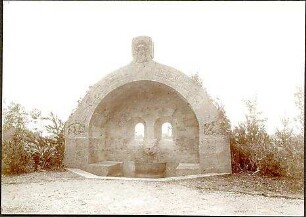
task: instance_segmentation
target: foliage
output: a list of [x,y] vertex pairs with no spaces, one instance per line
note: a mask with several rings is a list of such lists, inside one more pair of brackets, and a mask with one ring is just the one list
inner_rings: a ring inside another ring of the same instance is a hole
[[294,95],[295,97],[295,104],[297,107],[299,111],[299,115],[297,116],[295,120],[296,120],[297,124],[300,129],[300,135],[303,136],[304,136],[304,94],[305,96],[304,91],[301,87],[298,87],[297,90]]
[[270,144],[270,138],[266,131],[265,127],[265,123],[266,119],[262,118],[261,115],[262,113],[257,111],[257,100],[256,98],[252,100],[246,100],[244,101],[247,108],[247,113],[245,117],[245,121],[236,126],[233,131],[231,135],[232,166],[233,172],[250,171],[257,172],[259,162],[257,161],[267,159],[260,155],[263,153],[267,153],[267,145],[264,144]]
[[231,133],[231,124],[229,118],[227,117],[225,109],[223,104],[220,103],[218,97],[217,100],[213,100],[214,105],[217,107],[218,115],[217,119],[217,123],[220,128],[220,133],[226,135],[230,135]]
[[17,173],[27,172],[31,171],[33,167],[33,162],[30,155],[28,154],[24,148],[24,138],[26,134],[26,125],[28,121],[27,115],[25,109],[20,104],[12,103],[7,107],[3,111],[2,136],[2,173],[19,174]]
[[22,130],[23,132],[26,128],[26,124],[28,123],[28,116],[24,108],[24,107],[19,104],[15,103],[11,103],[8,107],[9,108],[4,108],[3,113],[3,121],[2,125],[3,131],[11,129],[14,129],[21,132]]
[[49,136],[45,137],[41,136],[41,134],[33,133],[28,134],[26,138],[26,147],[27,151],[31,154],[35,163],[35,170],[48,169],[55,169],[61,167],[64,155],[64,123],[55,115],[51,112],[48,117],[41,117],[40,114],[36,117],[49,122],[45,127],[47,132],[48,132]]
[[277,128],[274,137],[274,142],[278,144],[282,147],[288,145],[286,144],[291,144],[293,141],[293,130],[290,126],[290,119],[285,117],[281,119],[282,127],[282,129]]
[[250,172],[259,173],[264,175],[277,176],[284,176],[296,178],[302,178],[304,169],[304,143],[299,136],[295,135],[292,128],[290,126],[290,122],[288,118],[282,118],[282,128],[276,130],[275,134],[271,136],[268,135],[265,129],[265,119],[260,117],[261,113],[257,111],[257,105],[256,100],[246,100],[246,105],[248,109],[248,113],[246,115],[246,120],[233,130],[231,136],[232,168],[234,173],[241,172]]
[[13,135],[9,141],[7,140],[3,140],[2,143],[2,173],[5,174],[17,174],[21,173],[30,172],[34,170],[34,163],[31,155],[25,150],[24,146],[24,142],[22,138],[17,133]]
[[194,81],[196,85],[203,87],[201,86],[203,86],[203,82],[201,78],[200,79],[199,74],[197,71],[196,73],[191,75],[192,82],[193,81]]
[[[55,169],[62,167],[62,163],[64,154],[64,136],[63,132],[64,128],[64,124],[57,116],[52,113],[47,117],[42,117],[39,110],[35,109],[30,112],[26,112],[24,108],[19,104],[13,103],[4,110],[3,115],[4,122],[2,127],[3,131],[2,148],[2,160],[3,166],[2,173],[7,174],[14,174],[38,170]],[[42,136],[43,129],[39,129],[38,124],[45,126],[44,127],[48,133],[48,136]],[[30,124],[34,125],[31,130]]]
[[265,122],[266,124],[266,119],[261,117],[262,113],[257,110],[257,98],[250,100],[246,100],[244,101],[247,108],[247,113],[245,116],[245,121],[241,123],[239,123],[238,127],[235,127],[233,131],[235,142],[235,143],[240,144],[267,144],[270,142],[270,138],[267,132],[266,131]]
[[290,177],[296,177],[300,178],[305,175],[303,174],[304,168],[304,141],[301,140],[299,135],[294,135],[292,127],[289,126],[290,122],[288,118],[282,118],[282,125],[283,125],[281,129],[277,129],[273,137],[272,144],[277,147],[276,156],[281,165],[282,171],[282,175]]

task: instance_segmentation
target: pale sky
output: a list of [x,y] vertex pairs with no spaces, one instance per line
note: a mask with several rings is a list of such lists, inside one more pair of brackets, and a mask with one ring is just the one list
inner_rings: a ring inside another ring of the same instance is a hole
[[114,2],[48,1],[13,1],[4,3],[3,13],[3,98],[6,104],[12,101],[20,103],[27,109],[37,108],[47,114],[52,111],[65,121],[77,104],[77,100],[84,96],[89,86],[94,84],[107,74],[127,64],[132,60],[131,49],[131,41],[133,37],[144,35],[151,36],[154,43],[155,61],[175,68],[188,75],[198,72],[208,93],[214,98],[218,97],[223,104],[233,126],[244,120],[245,108],[242,100],[251,98],[257,95],[259,108],[268,119],[267,126],[270,133],[280,124],[280,118],[286,116],[293,118],[297,113],[294,102],[294,93],[297,86],[304,86],[305,48],[305,2],[151,2]]

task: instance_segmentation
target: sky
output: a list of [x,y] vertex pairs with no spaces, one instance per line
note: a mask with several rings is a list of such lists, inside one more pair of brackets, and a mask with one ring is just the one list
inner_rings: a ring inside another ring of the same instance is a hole
[[13,101],[21,104],[27,109],[37,108],[46,114],[52,111],[65,121],[77,105],[77,101],[84,96],[89,87],[111,72],[132,62],[131,44],[132,38],[143,35],[150,36],[154,43],[154,60],[177,69],[188,75],[198,72],[204,87],[212,98],[218,98],[223,105],[233,126],[244,120],[246,109],[242,100],[257,97],[258,108],[267,120],[267,130],[272,133],[280,124],[280,119],[285,116],[293,119],[298,112],[294,103],[294,93],[299,85],[304,88],[305,60],[305,2],[259,2],[151,2],[63,1],[4,1],[3,6],[3,99],[4,105]]

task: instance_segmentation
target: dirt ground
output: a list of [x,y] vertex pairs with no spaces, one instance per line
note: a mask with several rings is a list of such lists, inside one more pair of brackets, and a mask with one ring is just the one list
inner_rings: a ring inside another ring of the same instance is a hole
[[[285,188],[281,183],[287,183],[283,180],[264,179],[259,181],[265,185],[258,185],[258,179],[247,175],[237,176],[232,175],[201,178],[192,180],[164,182],[121,180],[87,179],[71,172],[45,172],[26,174],[17,176],[1,177],[1,214],[8,214],[155,214],[178,215],[300,215],[304,215],[304,196],[301,189],[297,191],[291,191]],[[277,190],[272,190],[275,185]],[[241,185],[241,181],[247,184]]]

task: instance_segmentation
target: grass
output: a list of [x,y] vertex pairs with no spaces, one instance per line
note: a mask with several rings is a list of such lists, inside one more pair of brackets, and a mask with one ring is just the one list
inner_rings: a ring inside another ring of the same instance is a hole
[[179,181],[178,184],[183,185],[187,187],[191,187],[195,188],[199,190],[209,190],[224,191],[244,193],[246,194],[261,195],[271,197],[279,197],[300,199],[304,199],[304,179],[296,180],[296,179],[281,177],[266,177],[255,174],[247,173],[239,173],[241,174],[236,174],[199,178],[191,180],[187,180]]

